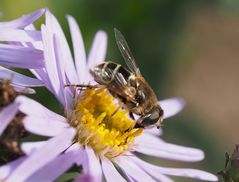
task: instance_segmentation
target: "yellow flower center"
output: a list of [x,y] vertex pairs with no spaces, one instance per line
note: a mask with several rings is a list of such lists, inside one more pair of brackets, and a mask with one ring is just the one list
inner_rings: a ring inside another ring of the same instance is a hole
[[77,129],[77,134],[75,140],[83,145],[88,145],[94,150],[96,154],[100,155],[104,155],[110,158],[117,156],[126,151],[130,150],[134,141],[134,138],[142,133],[143,129],[134,129],[135,121],[131,119],[127,116],[128,112],[120,108],[116,113],[117,105],[115,104],[115,100],[109,93],[106,89],[86,89],[79,94],[74,105],[73,111],[69,119],[72,126]]

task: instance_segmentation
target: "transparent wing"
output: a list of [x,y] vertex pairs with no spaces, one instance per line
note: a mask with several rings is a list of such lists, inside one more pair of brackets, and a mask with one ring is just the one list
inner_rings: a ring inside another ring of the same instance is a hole
[[116,41],[116,42],[121,53],[126,63],[130,70],[131,71],[137,75],[141,75],[140,71],[135,62],[135,60],[133,56],[125,39],[121,33],[118,29],[114,28],[115,35]]

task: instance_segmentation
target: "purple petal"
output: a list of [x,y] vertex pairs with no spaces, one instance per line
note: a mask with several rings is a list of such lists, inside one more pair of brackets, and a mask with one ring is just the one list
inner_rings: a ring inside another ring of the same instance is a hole
[[[16,100],[21,103],[19,110],[27,115],[36,117],[37,118],[42,118],[48,120],[52,120],[57,121],[62,123],[66,123],[66,119],[60,115],[53,112],[48,109],[39,103],[32,99],[28,98],[24,96],[18,96]],[[30,107],[31,109],[28,108]]]
[[105,61],[106,52],[107,48],[107,35],[106,33],[102,31],[98,31],[95,36],[91,47],[90,50],[88,57],[88,68],[90,69],[99,64]]
[[66,152],[62,154],[57,157],[52,161],[48,164],[43,167],[38,171],[30,176],[26,181],[28,182],[37,181],[41,182],[54,181],[60,176],[66,172],[75,162],[76,159],[80,157],[79,153],[75,151],[70,151],[72,152]]
[[75,134],[75,130],[71,129],[67,129],[59,135],[47,141],[45,145],[31,155],[18,167],[13,172],[7,181],[24,181],[33,174],[51,161],[55,158],[69,146],[70,146],[72,142],[72,138],[73,138]]
[[59,134],[67,128],[69,127],[68,123],[59,122],[58,120],[54,120],[49,118],[50,119],[42,118],[37,118],[34,116],[26,116],[23,121],[25,129],[30,132],[38,135],[47,136],[55,136]]
[[137,147],[135,150],[138,152],[148,155],[161,158],[179,161],[192,162],[199,161],[203,159],[204,158],[204,154],[201,150],[193,148],[176,145],[167,143],[152,135],[149,135],[145,133],[144,133],[140,136],[135,138],[135,143],[137,144],[138,143]]
[[21,17],[17,19],[11,21],[5,22],[1,22],[0,25],[0,29],[3,28],[13,28],[20,29],[25,27],[30,24],[31,24],[42,16],[45,11],[44,9],[40,9],[32,13],[25,15],[24,15]]
[[[37,49],[43,50],[42,37],[40,34],[41,40],[41,41],[26,42],[21,42],[21,44],[27,44],[27,48],[29,45],[29,47],[33,47]],[[33,24],[31,24],[27,26],[23,29],[25,30],[30,31],[38,31]]]
[[68,23],[70,28],[72,42],[73,44],[74,55],[75,63],[77,71],[78,76],[81,83],[84,82],[84,78],[89,74],[87,69],[86,62],[86,56],[84,44],[80,29],[79,28],[75,20],[72,16],[67,16]]
[[11,83],[23,86],[30,87],[34,87],[43,86],[43,85],[42,81],[20,74],[8,69],[1,67],[0,68],[0,79],[10,79],[11,81]]
[[28,157],[20,157],[22,158],[18,158],[18,159],[6,164],[2,166],[0,166],[0,180],[6,179],[24,160]]
[[19,103],[13,103],[9,105],[4,108],[0,111],[0,123],[1,121],[0,128],[0,135],[1,135],[11,121],[15,116],[17,112],[19,107]]
[[43,59],[43,52],[40,50],[19,46],[12,45],[0,44],[0,65],[4,66],[8,66],[22,68],[40,68],[44,66]]
[[54,93],[52,86],[52,83],[51,85],[49,77],[44,68],[42,69],[30,69],[30,70],[37,79],[42,80],[47,88],[50,92]]
[[0,27],[0,40],[3,41],[14,41],[30,42],[41,41],[41,35],[40,31],[31,31],[27,30],[11,29],[1,29]]
[[31,154],[36,150],[42,147],[47,142],[45,141],[41,141],[39,142],[26,142],[21,144],[21,149],[26,155],[30,155]]
[[168,168],[156,166],[148,163],[144,161],[139,159],[140,158],[132,158],[131,156],[131,160],[132,159],[136,162],[142,167],[148,171],[151,172],[149,171],[156,173],[161,173],[174,176],[178,176],[192,178],[200,180],[211,181],[218,181],[218,178],[214,175],[210,173],[203,171],[194,169],[178,168]]
[[181,98],[180,98],[174,97],[176,98],[172,98],[159,101],[159,103],[164,111],[164,119],[171,117],[175,115],[181,111],[184,107],[185,105],[185,101]]
[[121,168],[124,172],[125,173],[136,181],[139,182],[152,181],[156,181],[146,173],[137,165],[135,163],[128,160],[127,161],[127,157],[122,156],[120,157],[115,158],[114,162]]
[[104,157],[101,160],[102,164],[101,162],[103,172],[106,179],[106,181],[111,182],[109,181],[122,182],[126,182],[126,181],[120,174],[116,169],[112,163],[111,161]]
[[82,174],[78,175],[75,179],[74,182],[102,182],[100,181],[94,181],[94,180],[90,174]]

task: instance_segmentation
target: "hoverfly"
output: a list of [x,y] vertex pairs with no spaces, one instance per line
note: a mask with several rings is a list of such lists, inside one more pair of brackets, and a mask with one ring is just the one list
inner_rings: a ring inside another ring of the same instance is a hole
[[133,113],[140,116],[137,120],[135,127],[148,127],[156,125],[158,128],[161,126],[163,119],[163,111],[158,103],[157,98],[153,90],[147,82],[142,76],[133,56],[125,39],[119,30],[114,29],[115,36],[118,47],[129,69],[129,70],[126,69],[119,64],[111,62],[107,62],[100,64],[93,68],[90,72],[96,82],[101,85],[106,87],[112,95],[117,98],[123,103],[123,107],[130,111],[130,115],[133,119]]

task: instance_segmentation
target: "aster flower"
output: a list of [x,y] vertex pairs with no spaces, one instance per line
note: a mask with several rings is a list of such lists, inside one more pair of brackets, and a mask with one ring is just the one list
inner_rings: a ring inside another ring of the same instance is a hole
[[[146,130],[133,128],[135,122],[127,116],[127,111],[120,109],[113,117],[112,114],[116,108],[115,100],[105,89],[89,89],[81,90],[70,87],[64,87],[68,84],[89,83],[94,83],[89,73],[89,69],[105,60],[107,40],[106,34],[102,31],[97,32],[90,50],[88,56],[86,56],[84,45],[78,25],[71,16],[67,16],[73,44],[74,52],[74,60],[64,34],[56,18],[47,10],[46,13],[46,23],[41,26],[41,41],[37,42],[33,40],[27,41],[28,44],[21,40],[17,42],[19,47],[37,49],[44,55],[40,60],[39,67],[35,68],[25,63],[24,68],[31,68],[32,73],[55,95],[64,108],[64,116],[55,113],[33,100],[23,96],[17,98],[17,101],[22,103],[19,107],[20,111],[27,115],[24,119],[24,127],[30,132],[39,135],[45,136],[50,138],[49,140],[37,142],[24,142],[21,147],[27,156],[0,167],[0,179],[7,179],[7,181],[52,181],[56,179],[66,171],[74,164],[83,167],[81,172],[75,179],[75,181],[101,181],[103,175],[107,181],[173,181],[167,175],[187,177],[209,181],[217,181],[217,177],[209,173],[200,170],[180,168],[169,168],[161,167],[148,163],[136,156],[134,152],[138,152],[147,155],[164,159],[188,162],[195,162],[203,159],[204,155],[201,150],[167,143],[159,138],[160,130],[152,129]],[[180,111],[184,105],[184,100],[177,98],[172,98],[160,101],[160,103],[165,112],[165,118],[172,116]],[[6,65],[10,66],[19,66],[16,60]],[[33,52],[31,58],[37,57],[38,53]],[[34,27],[28,25],[27,29],[31,29],[34,33]]]

